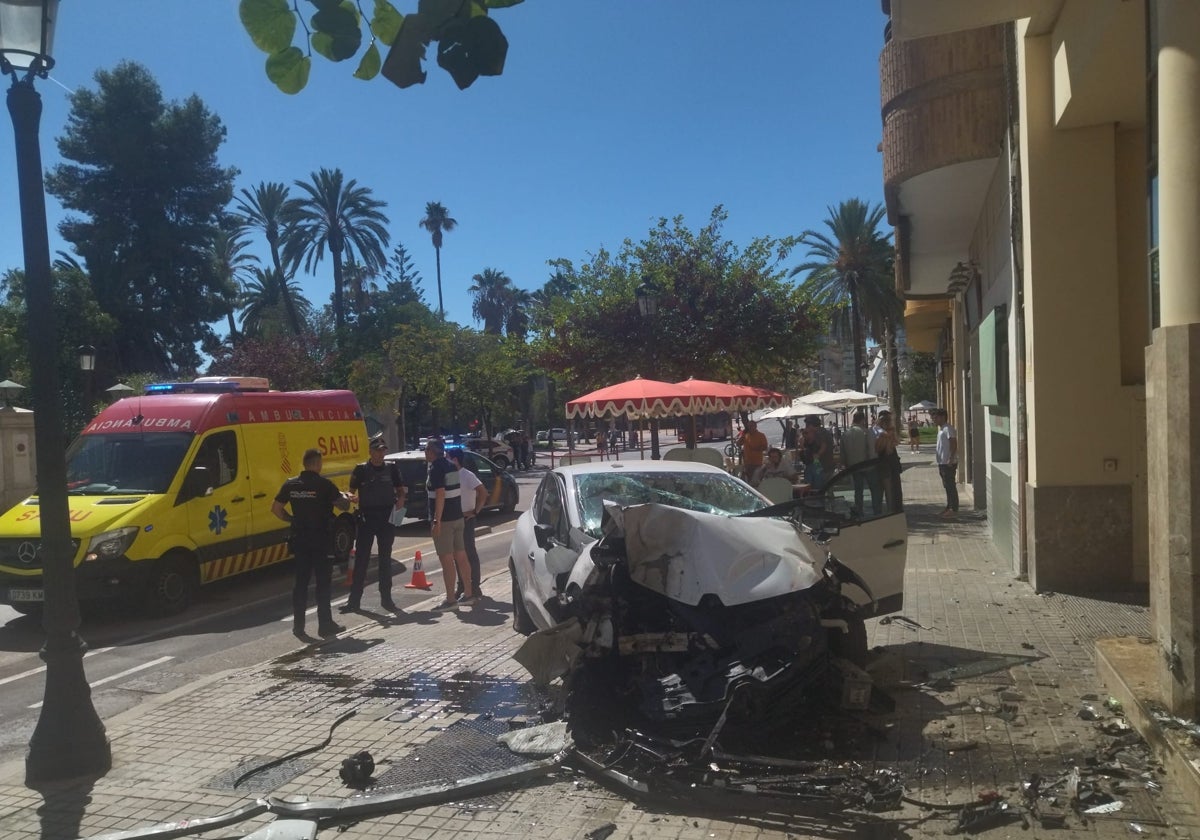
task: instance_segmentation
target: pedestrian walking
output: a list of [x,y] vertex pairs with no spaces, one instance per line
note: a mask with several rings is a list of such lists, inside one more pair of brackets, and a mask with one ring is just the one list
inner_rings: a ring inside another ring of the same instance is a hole
[[956,432],[953,426],[949,424],[946,409],[936,408],[931,414],[939,429],[935,449],[935,457],[946,494],[946,508],[939,514],[944,518],[951,518],[957,515],[959,504],[956,477],[958,461],[958,445]]
[[599,458],[602,462],[605,458],[608,446],[608,435],[606,431],[602,429],[596,434],[596,445]]
[[522,430],[520,437],[520,458],[523,470],[529,470],[533,468],[536,457],[532,450],[530,437],[527,431]]
[[920,426],[914,414],[909,420],[908,429],[910,452],[920,452]]
[[[382,438],[375,438],[369,444],[369,460],[355,466],[349,480],[352,501],[358,503],[356,546],[350,597],[340,611],[344,613],[359,611],[373,542],[378,548],[378,582],[381,608],[390,611],[397,611],[392,596],[392,562],[391,555],[395,534],[395,526],[392,521],[393,512],[403,509],[407,491],[397,464],[384,461],[389,446]],[[400,561],[397,569],[403,573],[407,567]]]
[[446,591],[446,599],[434,609],[441,610],[456,610],[457,606],[454,595],[459,577],[470,579],[470,569],[464,541],[464,519],[461,501],[461,481],[459,469],[445,456],[444,442],[439,439],[431,439],[426,443],[425,456],[429,466],[427,485],[428,497],[432,503],[431,535],[441,564]]
[[475,543],[475,528],[478,515],[487,503],[488,491],[478,477],[464,465],[462,451],[456,449],[449,452],[448,456],[458,469],[459,473],[464,520],[464,543],[470,574],[470,587],[466,578],[460,577],[455,590],[457,603],[461,606],[476,606],[482,597],[481,589],[480,560]]
[[318,620],[318,634],[323,637],[335,635],[346,628],[333,621],[331,603],[332,548],[334,508],[344,511],[350,508],[350,496],[339,490],[333,482],[320,475],[323,459],[319,449],[307,449],[303,456],[303,471],[297,476],[286,480],[272,502],[272,514],[291,525],[290,543],[295,559],[293,598],[293,635],[305,639],[305,618],[309,580],[315,576],[315,597]]

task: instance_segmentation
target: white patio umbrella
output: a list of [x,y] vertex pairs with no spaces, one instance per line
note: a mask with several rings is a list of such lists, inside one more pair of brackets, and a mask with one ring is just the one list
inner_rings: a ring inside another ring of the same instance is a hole
[[908,411],[928,411],[936,407],[936,403],[929,400],[921,400],[919,403],[909,406]]
[[780,419],[802,417],[812,415],[826,415],[832,413],[826,409],[814,404],[797,400],[786,406],[769,411],[761,415],[759,419]]
[[820,391],[800,397],[802,401],[818,405],[827,409],[838,410],[862,406],[877,405],[882,401],[875,395],[850,389],[843,389],[836,392]]

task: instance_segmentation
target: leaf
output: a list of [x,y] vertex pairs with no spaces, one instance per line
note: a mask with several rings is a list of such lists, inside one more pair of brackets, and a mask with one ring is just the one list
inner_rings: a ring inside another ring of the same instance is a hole
[[486,7],[490,9],[505,8],[513,6],[524,2],[524,0],[482,0]]
[[479,0],[471,0],[470,5],[470,17],[486,16],[488,14],[487,9]]
[[381,56],[377,46],[373,42],[364,53],[359,65],[353,75],[357,78],[365,80],[370,80],[379,74],[381,66]]
[[313,49],[325,57],[335,62],[345,60],[356,54],[362,43],[362,34],[357,13],[348,2],[342,2],[337,7],[322,9],[315,14],[311,21],[314,32],[311,39]]
[[370,23],[371,30],[377,39],[386,45],[391,46],[395,40],[403,23],[404,18],[388,0],[375,0],[374,13]]
[[402,88],[425,82],[426,74],[421,65],[425,57],[425,49],[430,40],[431,29],[426,18],[420,12],[404,16],[400,30],[386,57],[381,71],[383,76]]
[[267,57],[266,66],[266,73],[269,79],[283,92],[289,94],[296,94],[306,86],[311,68],[311,59],[303,54],[299,48],[291,47]]
[[470,12],[467,8],[467,0],[419,0],[418,7],[418,12],[424,16],[435,31],[465,12]]
[[318,8],[318,10],[333,9],[342,4],[343,0],[310,0],[308,1]]
[[239,7],[239,14],[242,24],[254,44],[263,51],[272,54],[280,52],[291,46],[296,28],[296,18],[286,0],[241,0]]
[[508,44],[498,25],[490,17],[474,17],[463,23],[454,22],[443,31],[438,50],[438,64],[450,74],[460,89],[468,88],[480,75],[500,75],[503,70]]

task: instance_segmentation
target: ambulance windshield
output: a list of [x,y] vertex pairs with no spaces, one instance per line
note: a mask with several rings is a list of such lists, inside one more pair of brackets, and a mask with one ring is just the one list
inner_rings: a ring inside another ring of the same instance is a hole
[[144,493],[165,494],[177,472],[194,438],[193,434],[180,432],[156,432],[143,434],[90,434],[80,436],[67,451],[67,476],[68,492],[73,495],[98,495]]

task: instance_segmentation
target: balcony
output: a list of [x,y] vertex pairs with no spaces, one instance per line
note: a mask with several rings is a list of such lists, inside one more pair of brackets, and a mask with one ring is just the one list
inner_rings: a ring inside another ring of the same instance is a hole
[[956,263],[966,259],[971,237],[1001,152],[1006,124],[1004,65],[1005,57],[1005,27],[995,26],[903,41],[888,40],[880,58],[885,196],[890,223],[905,230],[904,265],[898,274],[902,294],[924,296],[946,293],[946,279]]

